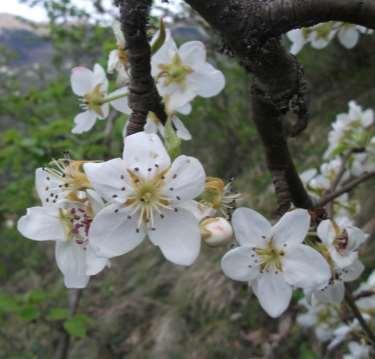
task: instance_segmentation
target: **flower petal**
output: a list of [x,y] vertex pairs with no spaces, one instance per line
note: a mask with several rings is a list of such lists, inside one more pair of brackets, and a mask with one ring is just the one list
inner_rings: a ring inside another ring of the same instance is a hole
[[89,232],[89,241],[97,255],[100,256],[109,258],[121,255],[129,252],[139,245],[143,240],[145,235],[142,229],[137,232],[137,219],[134,215],[132,218],[124,208],[120,208],[116,205],[109,205],[99,212],[92,222]]
[[108,88],[108,82],[105,71],[101,65],[99,64],[95,64],[93,73],[94,75],[94,80],[93,87],[100,85],[100,89],[104,92],[107,92]]
[[95,112],[89,110],[78,114],[74,119],[75,126],[72,130],[73,135],[74,134],[82,134],[80,133],[86,132],[92,129],[96,122],[96,120],[98,116]]
[[33,240],[42,241],[48,240],[63,241],[65,238],[65,234],[63,225],[60,220],[59,215],[59,209],[55,207],[50,206],[46,207],[33,207],[27,209],[27,214],[21,217],[18,222],[17,227],[18,231],[25,237]]
[[292,289],[290,285],[284,281],[282,275],[278,274],[270,273],[263,273],[260,277],[253,282],[252,286],[253,290],[259,301],[262,307],[270,316],[274,318],[278,317],[286,310],[289,305],[291,299],[292,293]]
[[198,41],[191,41],[185,43],[179,48],[178,52],[182,61],[185,65],[191,66],[192,68],[203,65],[206,61],[206,51],[205,46],[202,42]]
[[225,275],[230,278],[237,281],[245,281],[249,282],[257,278],[260,273],[259,265],[254,262],[256,257],[252,257],[253,253],[251,249],[247,247],[237,247],[227,252],[223,257],[221,261],[221,267]]
[[138,132],[138,133],[125,137],[124,145],[123,158],[128,169],[133,170],[138,169],[137,172],[145,178],[156,173],[154,171],[161,171],[167,169],[170,165],[170,158],[159,137],[154,134],[148,134],[144,132]]
[[194,69],[194,71],[187,78],[188,86],[192,86],[196,94],[206,98],[215,96],[221,92],[225,86],[225,78],[222,72],[216,69],[209,63],[206,63],[198,67],[198,69]]
[[94,275],[98,273],[104,269],[109,263],[109,262],[108,258],[103,257],[99,257],[93,249],[91,245],[89,244],[86,248],[86,274],[89,275]]
[[296,244],[286,248],[282,264],[283,268],[283,274],[286,281],[291,285],[302,288],[310,288],[320,286],[328,282],[331,276],[330,267],[322,255],[314,249],[306,245],[300,244]]
[[79,96],[83,96],[86,94],[93,88],[94,84],[94,72],[87,68],[82,66],[79,66],[72,69],[71,74],[70,80],[71,82],[71,86],[74,93]]
[[338,34],[338,38],[340,42],[345,48],[350,49],[354,48],[357,43],[358,43],[359,39],[359,33],[354,25],[349,27],[345,27],[339,30]]
[[[110,102],[113,107],[118,111],[127,114],[131,114],[131,110],[128,105],[128,98],[129,97],[125,96],[124,97],[114,100]],[[122,87],[109,94],[108,97],[112,97],[122,95],[128,94],[129,91],[127,87]]]
[[361,261],[357,259],[349,266],[345,268],[340,271],[341,277],[342,280],[346,282],[354,281],[355,280],[361,275],[364,270],[364,266],[361,262]]
[[332,246],[336,236],[336,232],[334,227],[331,221],[329,220],[323,220],[319,225],[317,229],[317,233],[318,237],[322,240],[322,242],[328,246]]
[[232,217],[232,223],[237,241],[243,246],[252,247],[258,247],[263,248],[266,244],[266,240],[270,235],[271,230],[271,226],[267,219],[257,212],[251,209],[242,207],[235,210]]
[[71,288],[83,288],[87,286],[90,277],[86,273],[86,255],[85,250],[82,246],[78,245],[73,241],[66,241],[62,242],[56,242],[55,253],[56,261],[59,268],[64,275],[64,280],[66,287]]
[[117,49],[113,49],[109,54],[107,68],[107,72],[110,74],[114,73],[114,71],[116,68],[120,60],[119,59],[119,53]]
[[174,116],[172,118],[172,122],[173,124],[176,129],[176,135],[183,140],[187,141],[192,139],[191,133],[189,131],[178,117]]
[[179,265],[188,266],[192,264],[197,258],[200,251],[201,239],[198,220],[189,212],[185,209],[179,208],[177,212],[169,211],[163,213],[163,219],[160,215],[156,217],[154,223],[155,230],[150,231],[148,234],[151,241],[160,248],[165,258],[171,262]]
[[61,195],[64,191],[64,187],[62,187],[64,183],[62,179],[49,173],[43,168],[37,168],[35,175],[35,184],[36,190],[41,201],[44,206],[58,204],[59,201],[53,203],[53,200],[56,200],[56,195],[61,198],[60,194]]
[[281,246],[285,243],[290,244],[297,244],[302,243],[309,229],[310,223],[310,216],[307,210],[301,209],[295,209],[283,215],[279,221],[273,226],[272,231],[272,237],[276,245]]
[[125,202],[127,194],[132,190],[127,179],[128,179],[128,175],[126,171],[125,161],[119,158],[117,158],[101,163],[85,163],[83,166],[85,172],[93,188],[104,198],[108,201],[115,201],[121,203]]
[[324,303],[336,303],[338,304],[342,302],[344,298],[345,288],[343,282],[340,280],[335,280],[334,282],[329,284],[324,288],[319,290],[316,290],[312,293],[314,294],[314,298],[319,302]]
[[162,193],[169,198],[175,203],[187,201],[195,198],[203,192],[205,185],[205,180],[206,178],[204,169],[201,163],[196,159],[192,157],[181,155],[175,159],[170,169],[165,176],[165,185]]

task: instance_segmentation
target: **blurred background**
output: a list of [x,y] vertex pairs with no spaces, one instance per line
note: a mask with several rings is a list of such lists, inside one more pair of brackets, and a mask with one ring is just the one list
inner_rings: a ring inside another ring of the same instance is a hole
[[[53,358],[63,327],[72,335],[71,358],[286,358],[293,357],[306,359],[323,357],[320,346],[311,334],[294,325],[300,294],[296,293],[289,311],[278,320],[271,320],[261,309],[245,285],[228,280],[221,274],[219,260],[227,248],[204,248],[196,264],[189,268],[179,268],[168,262],[147,242],[128,255],[113,260],[112,266],[91,280],[83,295],[78,315],[72,318],[67,317],[68,295],[54,260],[53,243],[38,243],[22,238],[16,229],[17,219],[30,207],[38,203],[34,188],[34,170],[55,158],[61,158],[67,150],[74,159],[106,159],[120,156],[122,148],[122,130],[126,118],[122,114],[108,121],[99,121],[91,132],[81,135],[71,135],[73,119],[79,109],[77,100],[70,90],[69,74],[72,67],[79,65],[91,67],[97,62],[106,67],[107,55],[117,45],[110,26],[119,12],[110,0],[34,0],[26,1],[9,0],[0,2],[0,358]],[[193,140],[184,143],[184,152],[197,157],[203,162],[209,175],[229,179],[234,177],[236,190],[246,193],[246,205],[269,215],[276,207],[271,180],[265,164],[263,151],[249,112],[249,78],[235,60],[221,53],[222,44],[216,34],[194,13],[180,2],[171,0],[169,5],[161,2],[155,5],[150,26],[150,36],[155,31],[159,16],[163,15],[179,43],[195,39],[205,42],[209,50],[210,61],[225,73],[228,85],[220,95],[212,99],[194,101],[192,114],[183,120],[193,135]],[[375,106],[375,36],[363,36],[354,51],[346,50],[335,42],[322,51],[305,48],[299,56],[304,66],[312,88],[311,121],[308,129],[296,139],[291,139],[291,146],[299,171],[319,165],[327,143],[328,130],[337,113],[346,112],[348,100],[353,99],[366,108]],[[374,232],[374,181],[357,191],[363,206],[357,222]],[[373,242],[363,260],[367,267],[364,277],[374,268],[375,250]],[[339,349],[334,357],[342,358]]]

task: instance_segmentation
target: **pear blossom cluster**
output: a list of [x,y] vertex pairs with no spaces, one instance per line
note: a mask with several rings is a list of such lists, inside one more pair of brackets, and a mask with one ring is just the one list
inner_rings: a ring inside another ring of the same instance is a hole
[[[207,52],[204,44],[199,41],[193,41],[187,42],[178,47],[175,42],[170,31],[161,23],[161,28],[154,36],[150,43],[153,52],[151,62],[152,74],[159,92],[163,100],[168,118],[167,123],[163,125],[153,112],[149,113],[144,130],[148,133],[159,133],[162,137],[166,137],[168,131],[182,140],[191,140],[191,134],[179,117],[179,114],[188,115],[192,110],[191,102],[198,96],[206,98],[215,96],[221,92],[225,85],[225,79],[223,73],[207,62]],[[80,66],[73,68],[71,75],[71,86],[74,93],[78,96],[82,110],[74,119],[73,133],[79,134],[92,130],[97,120],[104,120],[108,118],[111,109],[127,115],[131,113],[127,100],[131,70],[128,58],[125,39],[119,22],[114,22],[113,27],[117,47],[110,52],[107,65],[107,72],[111,75],[116,75],[116,83],[117,89],[108,94],[109,81],[103,67],[96,63],[93,70]]]
[[[325,303],[315,300],[309,300],[302,298],[299,303],[304,312],[297,315],[297,323],[306,330],[313,329],[315,336],[319,342],[326,344],[328,351],[334,350],[340,346],[346,346],[346,353],[342,358],[349,359],[368,359],[374,356],[374,350],[366,341],[362,339],[361,328],[357,319],[346,318],[344,325],[342,320],[345,316],[345,311],[336,303]],[[375,272],[373,271],[368,278],[366,282],[362,283],[354,293],[355,302],[365,320],[370,326],[373,321],[373,313],[375,309]]]
[[[17,228],[23,236],[34,241],[55,241],[55,258],[67,288],[86,288],[91,277],[111,266],[112,259],[130,253],[148,240],[170,264],[187,267],[193,265],[199,257],[202,245],[210,247],[230,247],[220,260],[224,276],[248,286],[265,312],[274,319],[280,316],[290,307],[295,290],[305,296],[299,303],[307,310],[296,319],[301,326],[314,329],[317,338],[331,349],[349,340],[347,357],[370,357],[372,351],[365,341],[358,340],[359,322],[350,317],[342,326],[342,304],[345,294],[345,283],[354,281],[362,275],[364,268],[359,254],[367,240],[367,235],[355,225],[354,218],[359,209],[357,202],[346,193],[332,200],[329,218],[316,222],[313,210],[293,208],[276,221],[271,221],[255,210],[240,205],[244,196],[234,191],[232,181],[226,182],[222,178],[208,176],[199,159],[185,155],[175,156],[168,147],[168,136],[172,133],[178,139],[189,140],[192,136],[178,116],[192,112],[192,102],[197,96],[208,98],[219,94],[225,86],[225,76],[208,62],[204,43],[193,41],[177,46],[170,33],[163,25],[150,42],[152,50],[151,72],[164,103],[168,119],[163,125],[154,113],[149,112],[144,131],[125,137],[122,155],[105,161],[79,160],[68,158],[53,160],[45,167],[36,169],[35,186],[41,205],[30,208],[18,221]],[[301,174],[301,178],[315,201],[354,177],[373,170],[375,154],[374,115],[372,110],[364,110],[352,100],[348,113],[338,115],[329,135],[329,145],[319,170],[310,169]],[[117,48],[110,51],[107,69],[108,74],[116,76],[116,88],[112,92],[104,68],[97,63],[92,70],[80,66],[73,69],[71,75],[72,90],[79,97],[82,111],[75,118],[72,132],[78,134],[91,130],[96,122],[108,118],[111,109],[126,114],[131,114],[127,99],[131,74],[124,37],[119,24],[113,26]],[[369,321],[375,308],[375,278],[374,273],[354,294],[364,318]],[[328,32],[348,42],[358,27],[334,23]],[[302,33],[317,42],[320,28]]]
[[331,41],[337,36],[339,43],[347,49],[351,49],[355,47],[359,41],[361,34],[372,34],[373,30],[357,25],[339,22],[329,22],[318,24],[309,28],[294,29],[287,33],[287,37],[292,43],[290,50],[291,53],[295,55],[301,51],[306,44],[310,44],[315,49],[322,49],[328,46]]

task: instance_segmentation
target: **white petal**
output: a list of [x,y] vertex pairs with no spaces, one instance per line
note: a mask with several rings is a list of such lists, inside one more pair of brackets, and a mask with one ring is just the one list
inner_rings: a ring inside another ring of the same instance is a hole
[[144,127],[144,131],[149,134],[156,134],[158,131],[158,127],[156,123],[149,117],[147,117],[147,119],[146,123]]
[[108,201],[115,201],[121,203],[125,202],[127,194],[132,190],[129,185],[127,180],[128,176],[126,169],[124,160],[119,158],[100,163],[85,163],[83,166],[85,172],[91,184],[100,195]]
[[114,22],[112,25],[112,29],[116,39],[116,43],[118,47],[124,48],[125,46],[125,40],[124,35],[121,28],[121,23],[118,21],[114,21]]
[[364,232],[360,229],[356,227],[352,226],[348,226],[344,229],[346,229],[349,239],[348,248],[350,250],[357,250],[365,241],[366,243],[367,238]]
[[334,281],[334,282],[323,289],[314,291],[314,296],[317,301],[324,303],[337,303],[337,304],[341,303],[344,297],[345,289],[343,282],[339,280]]
[[[63,185],[64,182],[59,178],[50,174],[42,168],[37,168],[35,175],[35,184],[36,190],[41,201],[44,206],[51,205],[56,205],[50,199],[58,194],[59,198],[63,191],[62,187],[58,187]],[[59,200],[55,203],[58,204]]]
[[192,138],[191,134],[180,119],[175,116],[172,117],[172,122],[176,129],[176,132],[177,136],[183,140],[191,140]]
[[181,155],[175,159],[170,169],[165,176],[165,185],[162,192],[175,203],[187,201],[195,198],[203,192],[205,185],[205,180],[206,178],[204,169],[201,163],[196,159],[192,157]]
[[225,78],[222,72],[216,69],[209,63],[205,63],[205,64],[199,67],[199,69],[194,69],[194,72],[187,76],[188,85],[192,86],[196,94],[206,98],[210,97],[215,96],[221,92],[225,86]]
[[272,229],[272,236],[275,244],[281,246],[286,242],[288,245],[302,243],[306,236],[309,229],[310,223],[310,216],[307,210],[301,209],[296,209],[289,212],[285,213]]
[[190,266],[197,258],[200,251],[201,239],[198,220],[189,212],[184,209],[179,208],[177,212],[172,211],[164,212],[164,219],[159,216],[156,217],[154,223],[155,230],[149,232],[148,234],[150,239],[154,244],[159,246],[165,258],[171,262],[179,265]]
[[284,281],[282,276],[279,274],[267,273],[263,273],[259,278],[254,281],[252,286],[253,290],[259,301],[262,307],[270,316],[274,318],[278,317],[286,310],[289,305],[291,299],[292,293],[292,289],[290,285]]
[[266,240],[270,235],[271,230],[271,226],[267,219],[257,212],[251,209],[242,207],[235,210],[232,217],[232,223],[237,241],[243,246],[254,247],[252,246],[263,248],[266,244]]
[[56,261],[59,268],[64,275],[64,279],[65,285],[69,288],[85,288],[88,282],[89,277],[86,273],[86,257],[85,250],[82,246],[78,245],[73,241],[67,241],[63,242],[56,242],[55,253]]
[[[152,70],[152,75],[155,79],[161,71],[159,65],[164,64],[170,64],[174,56],[177,52],[177,47],[173,39],[169,30],[166,30],[166,38],[164,43],[160,49],[153,55],[151,60]],[[159,35],[159,30],[152,39],[151,44],[157,39]]]
[[94,275],[98,273],[104,269],[109,263],[109,262],[108,258],[103,257],[99,257],[93,249],[90,244],[86,247],[86,274],[89,275]]
[[206,62],[206,51],[205,46],[202,42],[198,41],[191,41],[185,43],[179,48],[178,52],[181,58],[182,62],[186,65],[193,67],[200,66]]
[[253,252],[250,248],[246,247],[237,247],[227,252],[223,257],[221,261],[221,267],[225,275],[230,278],[237,281],[244,281],[248,282],[253,280],[257,278],[260,273],[259,265],[255,263],[256,257],[257,256],[253,256]]
[[176,109],[176,112],[180,113],[184,115],[189,115],[191,113],[192,109],[192,105],[189,103],[187,103],[187,104],[181,107]]
[[49,240],[62,241],[65,239],[65,235],[64,228],[60,220],[59,215],[59,209],[51,206],[46,207],[33,207],[27,209],[27,214],[21,217],[18,222],[17,227],[18,231],[25,237],[33,240],[42,241]]
[[355,260],[351,265],[341,270],[341,277],[343,281],[347,282],[356,280],[362,273],[364,271],[364,267],[360,260]]
[[94,86],[94,74],[90,69],[80,66],[79,66],[72,69],[71,74],[70,80],[71,82],[71,86],[74,93],[79,96],[83,96],[89,92],[91,91]]
[[179,204],[179,208],[183,208],[187,210],[193,214],[198,220],[199,221],[203,220],[205,218],[214,216],[216,212],[216,210],[211,207],[203,205],[197,201],[193,200],[189,200],[191,201],[184,201],[183,203]]
[[[110,102],[113,107],[118,111],[127,114],[131,114],[131,110],[128,105],[128,97],[126,96],[115,100],[114,100]],[[111,93],[107,96],[109,97],[120,96],[118,95],[128,94],[129,91],[127,87],[122,87]]]
[[286,281],[291,285],[303,288],[308,288],[320,286],[328,282],[331,276],[330,267],[322,255],[317,251],[307,245],[299,244],[290,246],[286,249],[282,264],[283,268],[283,274]]
[[304,46],[306,42],[303,32],[301,29],[296,29],[289,31],[287,34],[287,36],[292,43],[292,45],[290,51],[293,55],[294,55],[298,54]]
[[109,205],[99,212],[92,222],[89,232],[89,241],[97,255],[100,256],[109,258],[121,255],[129,252],[139,245],[142,242],[145,235],[142,229],[137,232],[137,225],[138,219],[136,216],[128,217],[128,211],[115,205]]
[[84,112],[77,115],[74,119],[75,126],[72,130],[72,133],[76,134],[80,134],[84,132],[86,132],[92,129],[96,122],[96,120],[98,116],[95,112],[89,110]]
[[109,55],[107,67],[107,72],[110,74],[112,74],[116,68],[119,62],[118,50],[116,49],[114,50],[112,50]]
[[103,207],[104,209],[104,204],[103,200],[97,192],[91,189],[87,189],[86,191],[86,195],[90,203],[92,210],[94,214],[98,213]]
[[159,92],[161,96],[168,98],[167,105],[167,109],[169,113],[173,113],[186,106],[195,98],[197,94],[195,90],[194,86],[182,86],[178,84],[173,83],[167,86],[159,82],[158,87]]
[[345,27],[341,29],[338,33],[338,38],[340,42],[344,47],[348,49],[352,49],[358,43],[359,37],[359,33],[354,25],[350,27]]
[[322,240],[322,242],[328,246],[332,246],[336,236],[336,232],[334,227],[331,221],[329,220],[323,220],[319,225],[317,229],[317,233],[318,237]]
[[100,85],[101,90],[105,92],[107,91],[108,87],[108,82],[105,71],[104,71],[103,67],[99,64],[95,64],[93,74],[94,72],[94,88],[96,85]]
[[138,173],[145,178],[155,173],[155,171],[163,170],[169,167],[170,163],[170,158],[159,137],[154,134],[147,134],[144,132],[140,132],[126,137],[124,141],[124,145],[123,158],[126,164],[126,167],[132,170],[138,167]]
[[107,118],[108,117],[110,108],[109,103],[104,103],[100,108],[100,113],[96,113],[98,118],[98,119],[103,120]]

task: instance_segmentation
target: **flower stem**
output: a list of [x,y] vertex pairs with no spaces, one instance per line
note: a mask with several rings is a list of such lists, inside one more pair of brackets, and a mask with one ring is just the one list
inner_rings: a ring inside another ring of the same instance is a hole
[[122,94],[110,97],[105,98],[102,102],[102,104],[110,102],[121,98],[129,96],[128,95],[128,93],[123,93],[125,94]]
[[356,318],[361,326],[363,330],[366,334],[371,342],[372,346],[374,346],[375,348],[375,336],[373,332],[363,317],[358,307],[355,302],[351,293],[348,289],[346,289],[345,294],[345,299],[346,303],[351,310],[353,314]]
[[[55,354],[54,359],[66,359],[68,358],[70,343],[71,342],[69,333],[63,328],[61,335]],[[69,289],[69,308],[70,316],[74,316],[78,310],[79,304],[82,294],[82,289]]]

